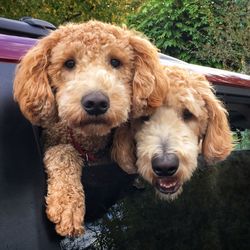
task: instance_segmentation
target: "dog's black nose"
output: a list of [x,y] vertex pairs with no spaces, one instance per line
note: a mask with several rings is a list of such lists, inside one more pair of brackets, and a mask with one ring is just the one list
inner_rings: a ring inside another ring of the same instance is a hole
[[175,174],[179,166],[179,160],[176,154],[172,153],[167,153],[169,154],[165,154],[154,157],[151,162],[152,164],[153,171],[154,171],[156,175],[161,176],[171,176]]
[[81,103],[84,109],[89,115],[93,115],[97,116],[105,113],[109,108],[109,98],[101,92],[99,91],[95,92],[93,92],[87,95],[82,98]]

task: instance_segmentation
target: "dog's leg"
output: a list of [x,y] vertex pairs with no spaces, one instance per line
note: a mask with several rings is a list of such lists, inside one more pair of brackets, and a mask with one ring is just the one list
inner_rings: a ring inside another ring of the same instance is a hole
[[45,168],[48,175],[48,191],[46,199],[47,208],[46,212],[49,219],[56,224],[56,229],[57,233],[63,236],[77,236],[84,233],[83,221],[85,212],[84,191],[81,182],[81,177],[82,159],[74,148],[68,144],[61,144],[56,146],[51,147],[46,151],[44,159]]
[[135,174],[137,171],[135,164],[136,163],[134,137],[133,132],[129,124],[126,124],[117,128],[115,131],[111,155],[113,160],[117,162],[121,169],[122,168],[126,173],[131,174]]

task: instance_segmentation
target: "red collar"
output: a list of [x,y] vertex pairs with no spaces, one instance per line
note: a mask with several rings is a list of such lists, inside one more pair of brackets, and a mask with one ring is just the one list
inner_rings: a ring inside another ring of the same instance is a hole
[[84,160],[86,165],[87,165],[89,161],[92,162],[96,160],[96,159],[95,155],[91,152],[86,150],[75,140],[74,136],[73,131],[72,129],[68,127],[67,129],[70,136],[70,142],[73,146],[79,153]]

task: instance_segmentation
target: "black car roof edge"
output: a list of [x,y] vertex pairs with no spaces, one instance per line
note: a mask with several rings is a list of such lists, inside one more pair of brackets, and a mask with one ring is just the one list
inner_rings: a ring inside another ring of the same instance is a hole
[[0,17],[0,33],[11,35],[22,36],[28,37],[37,38],[44,36],[45,36],[52,30],[57,29],[54,25],[42,20],[30,18],[25,17],[22,21],[5,18]]

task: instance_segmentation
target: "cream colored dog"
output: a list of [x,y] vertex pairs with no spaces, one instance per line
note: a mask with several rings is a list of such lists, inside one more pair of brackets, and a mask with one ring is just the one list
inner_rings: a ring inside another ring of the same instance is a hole
[[[165,81],[171,86],[166,93],[166,99],[165,104],[157,109],[152,116],[148,117],[147,121],[142,121],[142,119],[132,121],[129,125],[121,127],[116,132],[113,151],[113,157],[126,172],[130,173],[138,171],[141,176],[155,187],[161,198],[171,200],[175,198],[181,193],[183,184],[190,179],[197,166],[197,159],[200,152],[208,163],[214,163],[225,159],[230,153],[233,147],[231,134],[227,118],[227,112],[220,101],[217,99],[211,86],[204,76],[174,67],[165,67]],[[135,135],[136,147],[131,139]],[[133,168],[135,161],[137,156],[136,167]],[[136,150],[136,157],[134,153]]]
[[84,192],[81,180],[82,163],[98,157],[106,148],[110,139],[110,131],[124,122],[131,116],[136,117],[150,113],[163,102],[163,71],[158,58],[157,49],[146,39],[139,34],[116,26],[95,21],[79,24],[69,24],[61,27],[46,37],[42,39],[23,57],[17,70],[14,85],[14,96],[26,118],[32,123],[44,127],[45,147],[44,163],[48,178],[48,191],[46,199],[47,207],[46,211],[49,219],[56,224],[56,231],[61,235],[68,235],[75,236],[84,233],[83,223],[85,211]]

